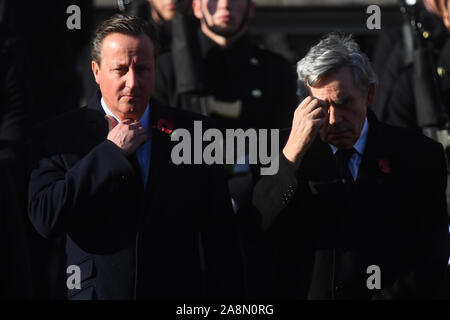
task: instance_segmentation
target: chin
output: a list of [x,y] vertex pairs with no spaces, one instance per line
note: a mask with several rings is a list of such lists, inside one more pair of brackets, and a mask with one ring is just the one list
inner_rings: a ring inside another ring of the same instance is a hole
[[336,138],[334,139],[327,139],[326,142],[333,145],[339,149],[348,149],[353,147],[355,142],[354,143],[353,139],[345,138]]

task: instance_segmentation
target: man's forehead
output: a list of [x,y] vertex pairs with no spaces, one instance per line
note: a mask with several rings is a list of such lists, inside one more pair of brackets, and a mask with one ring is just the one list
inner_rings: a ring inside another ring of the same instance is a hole
[[154,52],[153,43],[145,36],[146,38],[139,36],[131,36],[119,34],[111,34],[106,37],[103,41],[101,49],[101,53],[103,57],[108,57],[109,60],[114,61],[120,60],[121,61],[128,61],[131,59],[135,61],[146,61],[144,60],[152,61],[154,57]]
[[309,88],[320,89],[339,91],[347,91],[352,89],[355,85],[351,68],[345,67],[338,70],[331,72],[320,77],[314,84],[315,85]]
[[153,51],[153,42],[148,36],[144,34],[138,35],[131,35],[119,33],[113,33],[108,35],[103,39],[102,44],[102,50],[133,50],[145,48],[149,48],[150,47]]
[[308,86],[310,92],[314,92],[333,96],[337,98],[341,98],[350,95],[353,88],[348,83],[339,81],[332,81],[322,85]]
[[110,61],[115,64],[130,64],[128,63],[143,64],[150,63],[154,60],[150,58],[150,57],[142,55],[126,55],[122,56],[111,56]]

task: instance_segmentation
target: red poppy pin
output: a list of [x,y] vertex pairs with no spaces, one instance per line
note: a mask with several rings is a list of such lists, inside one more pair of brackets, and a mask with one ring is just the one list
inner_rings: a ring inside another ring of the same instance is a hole
[[378,166],[381,172],[388,174],[391,172],[390,161],[389,159],[386,158],[378,160]]
[[162,132],[166,133],[170,135],[172,134],[174,128],[174,124],[172,119],[166,119],[162,118],[158,120],[157,125],[157,129]]

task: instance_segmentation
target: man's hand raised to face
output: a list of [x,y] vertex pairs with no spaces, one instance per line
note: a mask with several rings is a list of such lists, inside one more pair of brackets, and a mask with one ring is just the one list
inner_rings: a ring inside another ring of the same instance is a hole
[[309,96],[300,103],[300,104],[295,111],[290,134],[287,142],[282,151],[287,160],[294,164],[296,168],[299,166],[304,154],[311,145],[319,131],[327,121],[328,116],[327,105],[325,101]]
[[147,139],[146,131],[144,127],[137,121],[131,119],[127,119],[118,124],[117,121],[114,117],[108,115],[104,117],[108,120],[109,132],[107,138],[109,140],[116,144],[123,152],[127,156],[133,154]]

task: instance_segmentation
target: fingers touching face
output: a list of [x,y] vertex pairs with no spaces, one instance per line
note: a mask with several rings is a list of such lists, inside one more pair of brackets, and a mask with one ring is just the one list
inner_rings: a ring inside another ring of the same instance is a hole
[[367,92],[365,95],[354,83],[351,68],[345,67],[329,75],[324,77],[313,87],[309,88],[312,96],[322,101],[327,111],[327,119],[320,132],[321,137],[325,142],[330,143],[339,148],[351,148],[359,138],[366,117],[369,98]]

